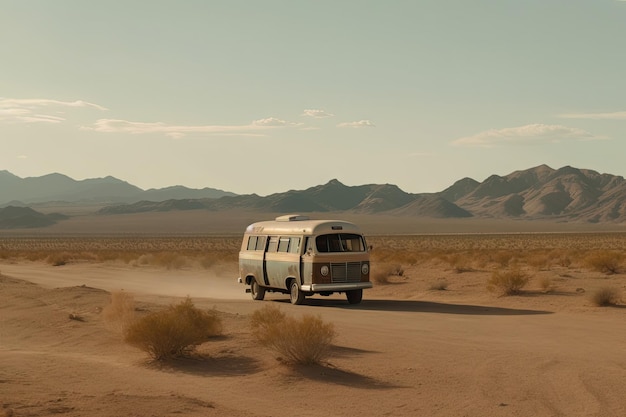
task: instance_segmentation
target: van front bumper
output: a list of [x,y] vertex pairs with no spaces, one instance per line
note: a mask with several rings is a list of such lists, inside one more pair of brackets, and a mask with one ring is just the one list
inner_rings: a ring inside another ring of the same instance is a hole
[[302,291],[314,293],[319,292],[341,292],[353,290],[373,288],[373,284],[370,282],[359,282],[357,283],[352,283],[330,284],[305,284],[300,286]]

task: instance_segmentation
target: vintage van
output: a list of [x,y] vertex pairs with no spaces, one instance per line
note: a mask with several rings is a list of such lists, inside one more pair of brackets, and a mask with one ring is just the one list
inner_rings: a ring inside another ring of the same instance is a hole
[[251,293],[253,300],[263,300],[266,292],[278,292],[290,294],[291,304],[301,304],[306,297],[314,294],[327,295],[334,293],[345,293],[349,304],[361,303],[363,289],[371,288],[369,255],[366,240],[356,225],[345,221],[333,220],[313,220],[301,215],[286,215],[278,217],[273,221],[264,221],[250,224],[245,231],[239,255],[239,282],[249,286],[246,291]]

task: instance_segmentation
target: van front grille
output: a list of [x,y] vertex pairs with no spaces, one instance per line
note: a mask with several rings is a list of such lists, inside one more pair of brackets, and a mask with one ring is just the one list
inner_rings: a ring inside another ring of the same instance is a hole
[[331,263],[331,283],[361,282],[361,262],[348,262],[346,263]]

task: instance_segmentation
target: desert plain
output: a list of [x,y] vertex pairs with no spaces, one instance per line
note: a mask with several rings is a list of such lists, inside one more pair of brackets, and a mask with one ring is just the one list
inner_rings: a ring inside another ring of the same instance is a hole
[[[0,416],[17,416],[488,416],[626,416],[626,313],[620,297],[626,287],[624,259],[626,232],[554,225],[525,232],[520,222],[507,229],[486,229],[481,225],[435,233],[420,233],[398,226],[392,235],[383,233],[389,228],[373,223],[365,228],[371,250],[373,288],[365,292],[362,304],[349,305],[343,295],[309,297],[301,306],[290,305],[288,295],[268,294],[264,301],[253,301],[237,281],[237,254],[241,236],[229,229],[209,232],[150,234],[129,220],[126,234],[111,235],[105,226],[97,230],[76,229],[6,234],[0,237]],[[164,362],[154,361],[142,351],[125,343],[120,332],[104,319],[102,312],[111,301],[111,294],[121,291],[133,295],[138,313],[157,311],[189,297],[198,308],[217,310],[223,323],[223,333],[198,347],[192,356]],[[278,306],[288,316],[314,315],[333,325],[336,335],[328,356],[317,365],[290,365],[275,352],[258,344],[251,334],[249,316],[264,305]],[[508,295],[488,286],[495,275],[515,272],[528,281],[518,294]],[[616,295],[607,306],[599,306],[594,298],[604,288]]]

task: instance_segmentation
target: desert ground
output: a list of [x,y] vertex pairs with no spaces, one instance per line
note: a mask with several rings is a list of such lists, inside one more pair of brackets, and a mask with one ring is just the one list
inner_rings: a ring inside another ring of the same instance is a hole
[[[308,297],[303,306],[292,306],[284,294],[269,294],[264,301],[253,301],[236,280],[238,237],[209,236],[155,237],[94,237],[16,236],[0,238],[0,416],[171,416],[626,416],[626,310],[618,299],[605,307],[596,305],[592,297],[600,289],[611,288],[620,293],[626,289],[626,274],[622,272],[626,233],[601,233],[381,235],[371,236],[373,289],[365,291],[363,303],[350,306],[342,295]],[[125,343],[119,331],[106,322],[102,313],[117,290],[133,294],[138,312],[158,311],[189,296],[197,307],[217,310],[223,321],[223,334],[199,346],[194,356],[163,362],[152,361],[144,352]],[[329,356],[317,365],[291,365],[252,338],[248,316],[266,304],[276,306],[290,316],[314,315],[335,326],[336,335]],[[515,270],[529,281],[516,296],[486,289],[491,277]],[[614,270],[605,270],[592,261],[606,255]]]

